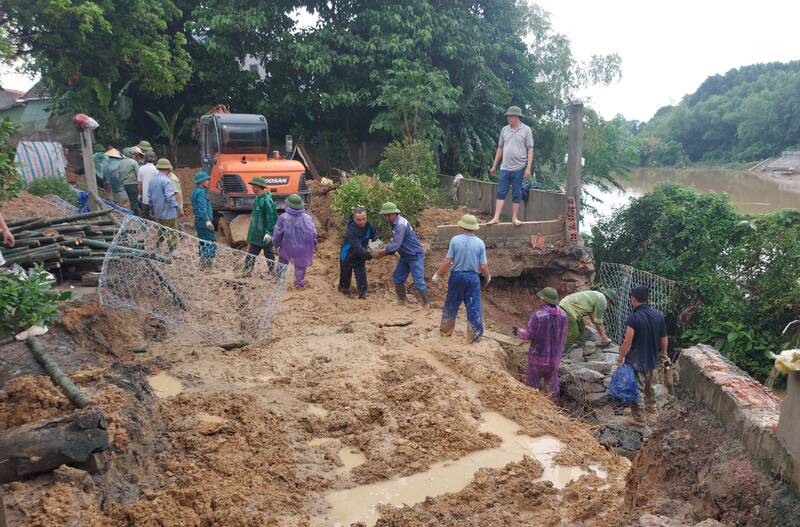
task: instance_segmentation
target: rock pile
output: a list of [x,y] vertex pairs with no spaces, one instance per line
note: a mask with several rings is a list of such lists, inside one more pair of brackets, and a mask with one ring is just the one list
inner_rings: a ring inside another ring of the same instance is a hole
[[[612,375],[618,365],[619,347],[613,344],[603,349],[596,344],[596,336],[590,329],[585,336],[589,339],[582,344],[574,346],[563,358],[559,372],[562,405],[579,414],[586,420],[598,424],[596,435],[600,443],[621,455],[631,458],[640,450],[644,442],[651,432],[648,426],[638,427],[625,422],[630,415],[627,407],[614,400],[608,395],[607,390]],[[659,408],[666,402],[667,391],[663,384],[655,384],[656,403]]]

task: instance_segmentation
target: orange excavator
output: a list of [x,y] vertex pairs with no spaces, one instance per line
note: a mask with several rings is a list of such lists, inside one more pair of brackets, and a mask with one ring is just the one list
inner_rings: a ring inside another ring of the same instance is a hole
[[307,205],[310,200],[310,191],[306,181],[305,167],[301,162],[291,159],[282,159],[277,151],[270,156],[268,123],[264,116],[252,114],[231,114],[226,106],[218,105],[199,119],[199,140],[201,152],[201,166],[211,177],[208,196],[214,211],[214,224],[227,243],[232,247],[241,248],[247,245],[246,237],[255,196],[248,182],[256,177],[265,178],[279,213],[284,210],[286,197],[293,193],[299,194]]

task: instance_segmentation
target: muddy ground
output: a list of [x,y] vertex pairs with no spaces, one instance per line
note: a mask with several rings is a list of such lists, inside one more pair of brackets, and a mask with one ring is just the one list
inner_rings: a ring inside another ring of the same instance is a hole
[[[676,491],[698,474],[681,463],[700,463],[709,456],[739,460],[718,449],[673,458],[663,445],[670,444],[672,425],[654,433],[656,445],[634,464],[641,470],[629,473],[630,462],[601,448],[590,426],[574,419],[509,373],[509,352],[492,338],[468,345],[462,330],[448,339],[437,334],[444,285],[433,286],[433,306],[423,307],[412,294],[407,305],[398,305],[390,288],[393,258],[369,262],[370,289],[366,301],[337,293],[339,242],[326,196],[318,195],[312,207],[324,230],[316,259],[307,276],[309,288],[288,290],[264,343],[234,350],[187,344],[192,328],[171,328],[133,312],[101,308],[91,294],[64,308],[64,321],[45,341],[81,389],[96,400],[108,418],[112,446],[104,472],[91,476],[66,466],[54,473],[2,486],[9,525],[64,526],[333,525],[328,498],[335,491],[422,472],[439,462],[454,461],[471,452],[498,447],[500,438],[481,427],[481,415],[492,410],[517,423],[524,435],[556,437],[564,445],[553,457],[559,465],[583,467],[588,474],[560,489],[540,479],[544,467],[531,457],[498,469],[482,469],[464,490],[432,498],[407,508],[381,507],[378,525],[637,525],[644,513],[676,518],[691,525],[706,518],[733,519],[743,525],[770,515],[751,512],[751,503],[719,497],[724,506],[705,507],[718,496],[703,494],[694,483],[686,493]],[[0,430],[71,412],[70,405],[33,364],[22,345],[1,347]],[[505,286],[487,292],[487,327],[502,333],[523,321],[535,303],[533,292]],[[461,210],[434,210],[423,215],[420,233],[430,236],[432,225],[459,218]],[[755,496],[770,498],[780,491],[762,474]],[[358,455],[357,463],[345,463],[343,449]],[[605,478],[588,473],[591,466],[602,468]],[[674,503],[691,503],[690,511],[674,507]]]

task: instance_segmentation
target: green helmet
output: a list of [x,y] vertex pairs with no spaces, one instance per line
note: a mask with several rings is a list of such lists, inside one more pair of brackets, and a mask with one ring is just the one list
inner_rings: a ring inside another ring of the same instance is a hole
[[98,143],[96,144],[95,144],[93,149],[95,153],[105,153],[106,149],[104,145]]
[[261,177],[254,177],[249,183],[250,185],[257,186],[263,188],[267,188],[268,185],[266,181]]
[[537,294],[538,297],[547,303],[553,305],[558,305],[559,301],[558,293],[556,289],[551,287],[546,287],[539,291]]
[[138,144],[137,146],[144,152],[153,151],[153,149],[150,143],[151,142],[149,142],[145,140],[141,140]]
[[468,214],[464,214],[461,218],[457,224],[460,227],[469,230],[475,231],[479,229],[478,219],[474,215]]
[[169,160],[165,158],[162,158],[157,161],[156,165],[155,165],[157,169],[166,169],[171,170],[174,168]]
[[285,202],[288,207],[295,209],[304,209],[304,203],[302,198],[297,194],[292,194],[288,196]]
[[601,291],[612,304],[617,304],[619,303],[619,299],[617,291],[613,289],[607,288],[609,289],[602,289]]
[[393,214],[400,214],[400,211],[395,203],[391,202],[385,202],[382,206],[379,212],[380,215]]
[[129,147],[125,147],[122,152],[125,157],[129,158],[133,157],[134,153],[134,152],[133,148]]
[[505,113],[506,116],[514,116],[521,117],[523,116],[521,108],[518,106],[510,106]]

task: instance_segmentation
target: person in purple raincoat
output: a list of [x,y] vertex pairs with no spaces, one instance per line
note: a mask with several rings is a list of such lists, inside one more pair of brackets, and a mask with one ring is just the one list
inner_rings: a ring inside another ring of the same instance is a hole
[[554,288],[548,287],[538,292],[537,296],[545,302],[544,306],[533,312],[525,328],[514,327],[513,331],[520,339],[531,341],[528,356],[527,385],[537,389],[546,388],[555,403],[560,404],[560,394],[558,374],[562,353],[567,336],[568,320],[566,312],[559,306],[558,292]]
[[273,232],[272,243],[279,255],[279,263],[286,265],[291,261],[295,268],[295,287],[305,287],[306,283],[304,279],[306,271],[312,262],[317,240],[317,234],[315,225],[311,216],[304,211],[304,202],[298,194],[291,194],[286,200],[287,207],[284,213],[279,216]]

